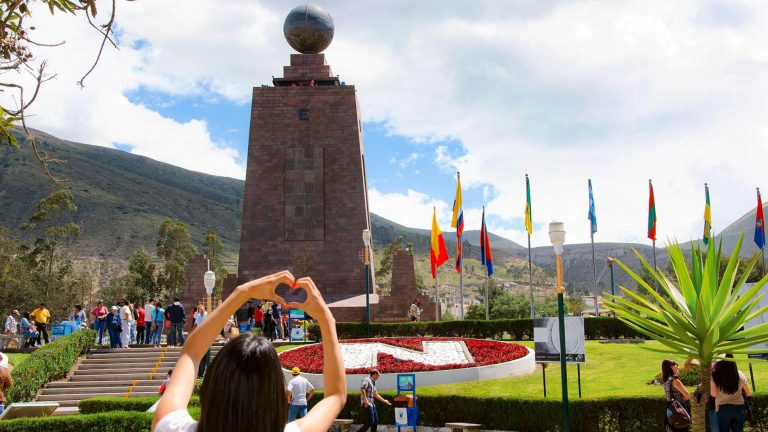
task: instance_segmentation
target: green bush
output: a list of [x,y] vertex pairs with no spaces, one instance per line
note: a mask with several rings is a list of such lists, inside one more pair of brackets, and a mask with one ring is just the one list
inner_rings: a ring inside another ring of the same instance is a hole
[[34,351],[31,355],[12,371],[14,383],[8,393],[8,400],[14,402],[24,402],[33,400],[36,396],[39,389],[49,382],[60,379],[65,377],[79,357],[85,354],[93,347],[96,334],[93,330],[85,329],[73,333],[43,346]]
[[[144,412],[148,410],[153,404],[159,400],[160,396],[130,397],[100,397],[84,399],[77,404],[81,414],[89,414],[116,411],[139,411]],[[188,407],[199,407],[199,399],[196,395],[191,397]]]
[[[532,339],[533,326],[531,318],[519,319],[481,320],[447,321],[433,322],[429,321],[415,322],[381,323],[371,323],[371,337],[404,337],[417,335],[439,337],[463,337],[487,339],[501,339],[506,335],[517,341]],[[585,337],[590,340],[599,339],[644,338],[643,336],[614,317],[585,318]],[[337,332],[340,339],[351,339],[366,338],[366,323],[337,323]],[[309,331],[319,342],[320,334],[319,327],[313,323]]]
[[142,432],[149,431],[152,419],[152,413],[134,412],[111,412],[97,414],[83,415],[57,416],[38,418],[28,418],[0,421],[0,432],[36,432],[45,431],[68,432]]

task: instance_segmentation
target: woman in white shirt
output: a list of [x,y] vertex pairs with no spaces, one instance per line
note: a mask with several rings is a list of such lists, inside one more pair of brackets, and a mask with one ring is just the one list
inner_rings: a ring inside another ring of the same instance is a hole
[[[316,286],[310,278],[295,280],[289,271],[283,271],[239,286],[189,337],[174,368],[172,377],[154,415],[152,431],[159,432],[252,431],[259,432],[326,432],[346,403],[345,372],[335,326],[335,321]],[[200,394],[201,415],[199,422],[194,421],[186,410],[195,385],[195,377],[201,359],[214,341],[230,315],[251,298],[270,299],[283,303],[283,299],[275,293],[275,288],[282,284],[305,290],[308,298],[304,303],[289,303],[289,307],[301,309],[317,319],[322,335],[324,355],[324,399],[316,404],[304,418],[287,423],[288,404],[281,364],[274,348],[267,340],[249,332],[238,337],[226,344],[214,359],[205,376]]]
[[204,306],[203,305],[199,305],[194,313],[193,318],[193,328],[196,328],[207,318],[208,314],[205,310]]

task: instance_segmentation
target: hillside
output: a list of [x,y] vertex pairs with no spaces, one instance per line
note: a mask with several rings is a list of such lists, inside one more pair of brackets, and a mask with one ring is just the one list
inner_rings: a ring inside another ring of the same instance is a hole
[[[747,212],[734,222],[729,225],[717,236],[723,240],[723,249],[727,251],[732,251],[739,237],[742,233],[744,237],[740,254],[743,258],[751,256],[759,250],[753,240],[755,229],[756,207]],[[768,215],[768,204],[763,204],[763,213]]]
[[[164,218],[178,219],[187,224],[196,243],[200,244],[206,231],[212,227],[219,233],[229,257],[227,265],[236,266],[242,214],[243,181],[194,172],[118,150],[70,142],[39,132],[41,147],[67,163],[52,167],[56,176],[69,179],[63,186],[72,191],[78,210],[73,218],[81,227],[81,236],[67,247],[78,256],[124,260],[136,249],[142,247],[154,252],[157,227]],[[22,150],[0,147],[0,224],[13,228],[26,221],[38,201],[54,190],[54,186],[40,169],[28,146],[22,146]],[[427,284],[431,279],[429,272],[429,230],[409,228],[372,214],[373,247],[380,250],[398,236],[403,236],[405,244],[413,243],[417,269]],[[497,276],[499,280],[527,285],[527,250],[521,245],[491,233]],[[571,287],[592,290],[591,250],[588,245],[565,245],[566,281]],[[483,280],[479,263],[479,231],[465,231],[466,282],[469,287],[480,287]],[[649,246],[612,243],[597,243],[598,274],[603,269],[607,255],[625,260],[634,268],[637,263],[630,249],[635,246],[647,257],[651,254]],[[532,249],[536,283],[546,285],[552,282],[554,260],[551,246]],[[458,276],[448,262],[441,271],[441,283],[458,284]],[[454,233],[447,230],[444,234],[449,254],[455,251]],[[635,286],[621,271],[616,271],[617,282]],[[609,277],[607,272],[601,280],[601,289],[609,289]],[[659,251],[659,265],[666,261],[663,252]]]

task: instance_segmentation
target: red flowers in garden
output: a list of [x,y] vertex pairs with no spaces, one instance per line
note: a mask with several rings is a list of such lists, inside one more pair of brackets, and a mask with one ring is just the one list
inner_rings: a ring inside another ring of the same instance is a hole
[[[420,372],[472,367],[502,363],[521,358],[528,354],[527,348],[519,344],[477,339],[445,338],[388,338],[344,340],[340,343],[382,343],[417,351],[423,351],[423,341],[463,341],[474,359],[474,363],[458,364],[431,365],[413,361],[399,359],[389,354],[379,353],[377,359],[377,369],[384,373]],[[323,367],[323,351],[321,343],[287,351],[280,354],[280,360],[284,368],[289,369],[296,366],[309,373],[322,373]],[[359,374],[366,373],[370,370],[366,368],[346,369],[347,374]]]

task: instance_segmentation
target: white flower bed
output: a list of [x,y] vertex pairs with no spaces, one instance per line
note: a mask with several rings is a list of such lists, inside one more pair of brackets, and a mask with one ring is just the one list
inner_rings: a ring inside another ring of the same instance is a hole
[[408,360],[430,365],[465,364],[473,362],[463,342],[457,341],[424,341],[424,352],[417,351],[382,343],[348,343],[340,344],[344,363],[346,369],[361,368],[374,368],[377,364],[377,353],[389,354],[400,360]]

